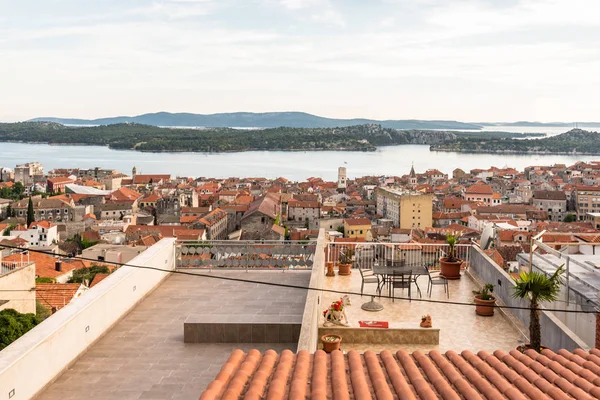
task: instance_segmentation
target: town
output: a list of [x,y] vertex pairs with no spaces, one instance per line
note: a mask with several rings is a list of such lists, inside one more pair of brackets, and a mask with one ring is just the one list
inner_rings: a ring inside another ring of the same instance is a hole
[[[117,281],[116,276],[132,266],[146,266],[159,259],[156,252],[173,252],[161,265],[169,271],[213,272],[213,276],[295,284],[325,290],[347,290],[355,301],[366,294],[372,301],[353,305],[343,322],[325,314],[325,321],[316,321],[324,304],[335,303],[332,313],[351,306],[334,294],[303,291],[296,300],[290,299],[283,316],[301,322],[284,335],[284,324],[277,328],[279,339],[251,336],[251,343],[285,343],[284,349],[315,351],[329,343],[318,343],[317,336],[345,337],[345,350],[387,349],[382,342],[414,350],[511,349],[527,340],[527,317],[500,309],[486,326],[456,328],[456,320],[440,318],[435,309],[412,300],[404,318],[423,318],[420,326],[439,328],[416,339],[406,320],[396,321],[397,289],[408,289],[408,299],[437,298],[437,312],[454,313],[460,321],[474,321],[477,317],[467,308],[458,313],[443,301],[460,301],[485,287],[498,293],[494,299],[500,305],[512,305],[510,295],[500,298],[507,285],[526,269],[530,255],[536,254],[533,264],[542,271],[552,263],[555,271],[566,253],[574,275],[579,265],[594,257],[600,238],[600,161],[578,162],[573,165],[529,166],[522,172],[510,167],[453,171],[451,176],[436,169],[416,172],[415,167],[399,176],[366,176],[349,179],[347,166],[339,167],[337,182],[310,176],[303,182],[291,182],[285,178],[233,177],[226,179],[175,177],[168,174],[141,174],[134,165],[130,173],[97,167],[88,169],[55,169],[46,172],[43,165],[35,162],[0,168],[0,310],[13,309],[19,315],[35,315],[36,323],[18,325],[21,331],[0,343],[0,350],[30,330],[35,331],[62,314],[62,309],[90,302]],[[594,318],[561,316],[551,329],[547,320],[543,326],[568,349],[593,347],[600,343]],[[203,324],[218,323],[208,314],[191,322],[189,315],[185,318],[184,343],[249,343],[241,338],[242,327],[235,327],[235,339],[227,340],[227,328],[202,335]],[[160,276],[136,301],[150,302],[168,284],[202,298],[206,308],[218,282],[193,283],[175,275],[163,283]],[[366,341],[353,328],[382,323],[394,335]],[[595,297],[582,290],[571,296],[573,310],[588,310]],[[395,281],[394,272],[386,272],[382,259],[401,268],[412,266],[409,282]],[[439,257],[455,252],[460,259],[454,276],[444,270]],[[199,395],[217,373],[212,369],[195,389]],[[575,281],[588,281],[588,290],[599,282],[583,271]],[[264,270],[282,271],[289,270],[289,274],[266,276]],[[579,283],[574,282],[566,288],[567,301]],[[478,341],[490,331],[499,332],[495,338]],[[541,261],[556,251],[557,263]],[[244,292],[242,283],[223,290]],[[377,321],[369,321],[368,312],[379,312]],[[264,314],[258,322],[275,323]],[[142,287],[141,277],[133,287],[134,292]],[[476,313],[485,316],[493,308]],[[248,316],[238,316],[246,324]]]

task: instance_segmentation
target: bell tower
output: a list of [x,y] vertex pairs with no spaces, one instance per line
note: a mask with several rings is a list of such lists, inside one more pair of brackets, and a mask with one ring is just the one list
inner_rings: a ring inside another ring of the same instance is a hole
[[410,173],[409,176],[409,183],[412,188],[415,188],[417,185],[417,179],[416,174],[414,168],[414,163],[411,167]]

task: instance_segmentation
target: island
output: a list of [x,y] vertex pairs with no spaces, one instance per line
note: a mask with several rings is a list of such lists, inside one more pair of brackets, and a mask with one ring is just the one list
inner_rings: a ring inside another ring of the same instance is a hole
[[508,153],[539,154],[596,155],[600,154],[600,133],[594,131],[590,131],[579,129],[573,129],[569,131],[559,135],[537,139],[524,140],[520,140],[512,138],[488,138],[484,140],[480,138],[470,137],[466,136],[458,137],[454,140],[431,145],[430,150],[435,151],[474,153]]
[[201,129],[179,128],[166,128],[135,123],[123,123],[106,125],[77,127],[64,125],[53,122],[30,121],[17,123],[0,123],[0,142],[23,142],[36,143],[108,146],[113,149],[134,150],[146,152],[234,152],[266,150],[271,151],[307,151],[328,150],[351,151],[373,151],[382,146],[415,144],[439,146],[440,149],[463,142],[487,140],[492,141],[510,138],[523,138],[530,135],[502,132],[462,132],[442,130],[421,130],[417,129],[403,130],[385,128],[378,124],[369,124],[332,128],[304,128],[284,127],[261,129],[207,128]]

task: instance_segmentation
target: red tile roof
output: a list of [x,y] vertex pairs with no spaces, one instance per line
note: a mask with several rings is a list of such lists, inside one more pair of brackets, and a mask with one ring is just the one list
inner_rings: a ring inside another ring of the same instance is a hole
[[97,273],[90,284],[90,288],[96,285],[103,280],[109,276],[109,274],[103,273]]
[[36,283],[36,300],[40,301],[44,306],[50,309],[54,307],[58,310],[70,303],[82,284],[77,283],[69,284],[47,283]]
[[350,351],[345,356],[340,350],[327,354],[320,350],[312,355],[305,351],[295,353],[285,349],[279,356],[273,349],[261,354],[257,349],[246,353],[238,349],[233,352],[214,380],[200,396],[200,400],[251,398],[282,399],[328,398],[337,399],[492,399],[587,399],[600,398],[600,350],[593,349],[589,352],[579,349],[573,352],[544,350],[540,354],[530,349],[524,354],[514,350],[509,353],[499,350],[491,354],[482,350],[476,354],[470,351],[442,353],[436,350],[427,354],[417,351],[411,354],[403,350],[393,353],[385,351],[378,355],[371,351],[360,354],[356,351]]
[[349,225],[351,226],[370,225],[371,225],[371,221],[367,218],[357,218],[355,219],[345,219],[344,222]]
[[26,261],[35,262],[35,270],[36,276],[54,278],[63,275],[76,268],[82,268],[88,265],[79,265],[81,261],[75,260],[67,261],[63,259],[62,262],[62,267],[60,272],[55,270],[55,263],[57,258],[47,254],[35,252],[29,252],[29,255],[13,254],[4,258],[3,261],[13,261],[17,262],[22,261]]
[[477,183],[475,184],[474,184],[468,188],[467,187],[466,193],[471,194],[485,194],[489,195],[493,194],[493,190],[492,189],[489,185],[482,183]]
[[150,183],[150,179],[155,184],[162,180],[163,181],[170,181],[171,177],[169,174],[139,174],[133,177],[133,183],[136,184],[146,184]]
[[106,196],[107,200],[120,201],[133,201],[142,197],[142,194],[134,190],[127,188],[123,187],[119,189]]

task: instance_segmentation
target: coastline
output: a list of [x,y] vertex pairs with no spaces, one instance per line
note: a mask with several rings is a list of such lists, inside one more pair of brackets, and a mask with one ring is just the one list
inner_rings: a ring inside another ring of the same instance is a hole
[[600,152],[577,152],[543,151],[531,150],[527,151],[509,150],[497,150],[493,151],[487,150],[477,150],[455,149],[449,149],[433,148],[433,146],[430,146],[430,152],[460,153],[469,154],[493,154],[497,155],[505,154],[520,155],[518,154],[527,155],[555,155],[578,156],[600,156]]
[[74,143],[61,143],[18,140],[0,140],[0,143],[12,143],[33,144],[37,144],[53,146],[74,146],[97,147],[102,147],[117,151],[132,151],[142,153],[174,153],[172,154],[183,153],[210,154],[224,154],[239,153],[259,151],[288,152],[318,152],[329,151],[352,152],[376,152],[379,146],[375,146],[368,148],[304,148],[294,149],[272,148],[252,148],[236,150],[206,151],[198,151],[186,149],[176,150],[142,150],[135,148],[121,148],[111,147],[110,144],[102,145],[104,144]]
[[[183,153],[200,154],[230,154],[252,152],[324,152],[328,151],[337,152],[360,152],[369,153],[378,151],[380,148],[400,146],[411,146],[415,145],[424,146],[428,145],[416,143],[375,146],[371,148],[306,148],[293,149],[271,148],[252,148],[236,150],[208,151],[196,151],[187,149],[173,150],[140,150],[136,148],[116,148],[109,145],[82,143],[54,143],[34,141],[13,140],[9,141],[0,140],[0,143],[8,143],[39,144],[53,146],[71,146],[102,147],[117,151],[131,151],[141,153],[154,154],[179,154]],[[429,145],[429,151],[433,153],[437,152],[462,154],[517,155],[552,155],[575,156],[600,156],[600,152],[584,152],[580,151],[574,152],[547,151],[531,150],[527,151],[509,150],[475,150],[435,148],[434,145]]]

